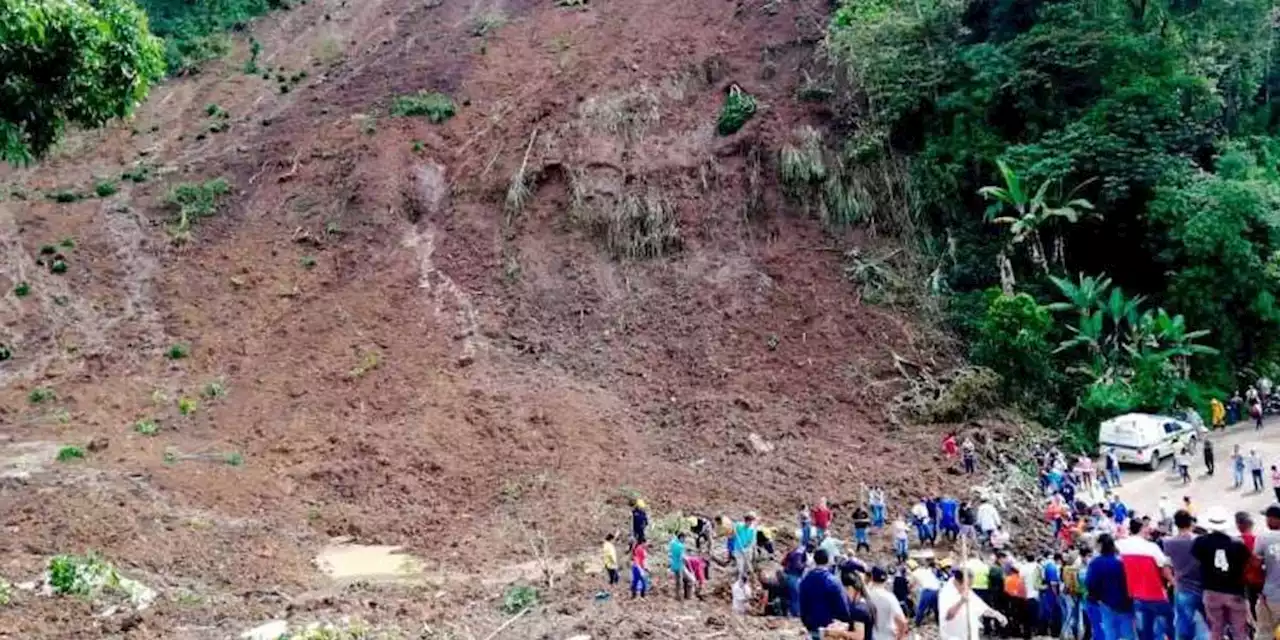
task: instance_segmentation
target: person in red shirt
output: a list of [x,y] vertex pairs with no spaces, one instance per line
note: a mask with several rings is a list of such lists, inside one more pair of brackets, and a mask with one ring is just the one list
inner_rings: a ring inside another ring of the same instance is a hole
[[633,599],[638,596],[645,597],[648,588],[649,576],[649,572],[647,566],[647,555],[646,544],[643,542],[638,542],[633,546],[632,555],[631,573],[632,577],[630,590]]
[[700,600],[704,598],[703,592],[708,576],[709,565],[707,559],[699,555],[691,554],[685,557],[685,565],[687,570],[693,575],[695,596]]
[[1171,563],[1168,557],[1159,546],[1149,539],[1150,527],[1140,519],[1130,519],[1130,535],[1117,541],[1116,546],[1123,564],[1128,592],[1134,603],[1134,609],[1138,623],[1137,640],[1155,640],[1173,629],[1173,610],[1167,594],[1166,585],[1173,582]]
[[813,508],[811,514],[811,518],[813,525],[817,530],[818,540],[824,539],[827,531],[831,523],[833,515],[826,498],[824,496]]
[[955,433],[949,433],[944,439],[942,443],[943,451],[947,458],[956,458],[959,453],[959,449]]

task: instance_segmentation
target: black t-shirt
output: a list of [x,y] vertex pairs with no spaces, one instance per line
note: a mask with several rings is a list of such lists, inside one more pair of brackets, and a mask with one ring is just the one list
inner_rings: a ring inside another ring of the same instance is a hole
[[873,636],[872,634],[875,622],[870,606],[865,602],[853,602],[850,607],[851,615],[850,620],[846,621],[852,626],[855,622],[863,624],[864,630],[864,640],[872,640]]
[[1244,572],[1250,556],[1248,549],[1241,541],[1236,540],[1221,532],[1214,532],[1198,537],[1192,546],[1191,553],[1199,561],[1204,590],[1233,595],[1244,595]]

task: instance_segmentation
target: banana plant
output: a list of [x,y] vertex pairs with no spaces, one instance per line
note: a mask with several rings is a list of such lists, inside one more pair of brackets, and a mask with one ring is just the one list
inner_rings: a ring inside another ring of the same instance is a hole
[[1055,285],[1066,300],[1048,304],[1047,308],[1052,311],[1066,311],[1075,310],[1082,314],[1088,314],[1094,309],[1099,307],[1112,282],[1111,278],[1104,276],[1087,276],[1081,272],[1078,277],[1078,283],[1058,276],[1049,276],[1050,281]]
[[[984,214],[989,222],[1010,226],[1010,246],[1025,245],[1028,249],[1032,262],[1042,273],[1049,274],[1049,263],[1045,253],[1042,231],[1046,231],[1058,219],[1074,224],[1086,213],[1093,212],[1093,205],[1086,200],[1078,198],[1059,204],[1051,203],[1047,193],[1054,181],[1045,180],[1032,192],[1025,188],[1017,172],[1002,160],[996,160],[1004,185],[983,187],[977,192],[986,199],[992,201]],[[1055,256],[1061,267],[1065,268],[1065,254],[1064,243],[1060,235],[1055,243]],[[1007,256],[1002,252],[998,268],[1002,268]],[[1007,210],[1012,210],[1010,215],[1001,215]]]

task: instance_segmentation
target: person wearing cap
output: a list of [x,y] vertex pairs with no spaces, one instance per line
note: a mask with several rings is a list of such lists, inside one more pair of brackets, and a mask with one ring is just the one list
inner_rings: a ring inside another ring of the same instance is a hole
[[[1256,640],[1272,640],[1277,628],[1280,624],[1280,504],[1272,504],[1263,513],[1266,519],[1267,531],[1257,537],[1252,550],[1254,558],[1261,564],[1261,593],[1256,606]],[[1249,568],[1247,566],[1245,578],[1246,587],[1256,585],[1259,580],[1251,579]]]
[[1198,538],[1193,532],[1195,521],[1189,512],[1178,509],[1173,518],[1176,534],[1162,539],[1162,548],[1169,557],[1174,576],[1174,636],[1176,640],[1206,640],[1209,636],[1207,622],[1204,618],[1202,574],[1200,563],[1192,553],[1192,546]]
[[646,542],[646,533],[648,522],[648,518],[645,500],[637,498],[632,502],[632,544],[642,544]]
[[866,599],[872,611],[874,622],[872,635],[878,640],[903,640],[907,637],[909,626],[901,604],[888,587],[889,574],[883,567],[875,566],[870,569],[870,584],[867,590]]
[[1000,624],[1007,624],[1008,620],[1004,615],[993,609],[980,597],[976,594],[971,585],[972,577],[965,568],[961,567],[954,570],[939,594],[939,640],[979,640],[982,631],[981,622],[984,618],[994,619]]
[[783,565],[784,581],[788,590],[788,616],[793,617],[800,617],[799,586],[800,582],[804,575],[807,565],[807,555],[815,550],[810,543],[809,547],[799,546],[784,556]]
[[856,570],[847,570],[842,568],[840,572],[840,581],[850,602],[850,619],[845,621],[847,629],[838,627],[826,629],[822,636],[826,640],[874,640],[874,619],[870,604],[867,598],[867,590],[862,577],[862,573]]
[[1166,584],[1173,582],[1173,575],[1168,556],[1150,539],[1151,527],[1141,519],[1130,519],[1129,535],[1117,541],[1116,546],[1125,568],[1126,583],[1134,605],[1134,611],[1138,626],[1137,634],[1138,640],[1152,640],[1165,637],[1172,628],[1172,608],[1167,595]]
[[1232,517],[1225,508],[1213,507],[1207,511],[1202,524],[1210,532],[1196,539],[1192,546],[1192,554],[1200,564],[1204,606],[1212,640],[1222,640],[1225,630],[1230,629],[1232,638],[1247,638],[1250,619],[1248,603],[1245,597],[1244,582],[1244,572],[1251,553],[1242,542],[1231,537],[1227,532],[1231,529]]

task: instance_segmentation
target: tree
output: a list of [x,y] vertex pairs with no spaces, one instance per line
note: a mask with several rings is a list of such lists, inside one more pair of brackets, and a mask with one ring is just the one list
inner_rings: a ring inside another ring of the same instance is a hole
[[[985,198],[993,201],[986,211],[986,217],[990,222],[1009,225],[1011,234],[1010,242],[1014,245],[1023,244],[1029,247],[1031,260],[1042,273],[1049,274],[1049,261],[1046,255],[1042,238],[1042,231],[1047,230],[1058,218],[1072,224],[1077,222],[1084,212],[1093,211],[1091,203],[1083,199],[1071,199],[1062,204],[1051,204],[1047,192],[1054,182],[1047,180],[1043,181],[1033,193],[1023,188],[1021,177],[1004,160],[996,161],[1005,186],[988,186],[980,188],[978,193]],[[1065,269],[1065,250],[1063,237],[1059,234],[1054,241],[1054,260]],[[999,266],[1007,294],[1011,289],[1011,270],[1007,264],[1007,256],[1002,253]],[[1013,210],[1014,215],[997,215],[1007,208]]]
[[68,122],[85,127],[101,126],[113,118],[128,116],[147,95],[150,85],[163,75],[164,65],[161,42],[149,32],[146,14],[131,0],[0,0],[0,158],[15,164],[26,164],[42,156],[56,143]]

